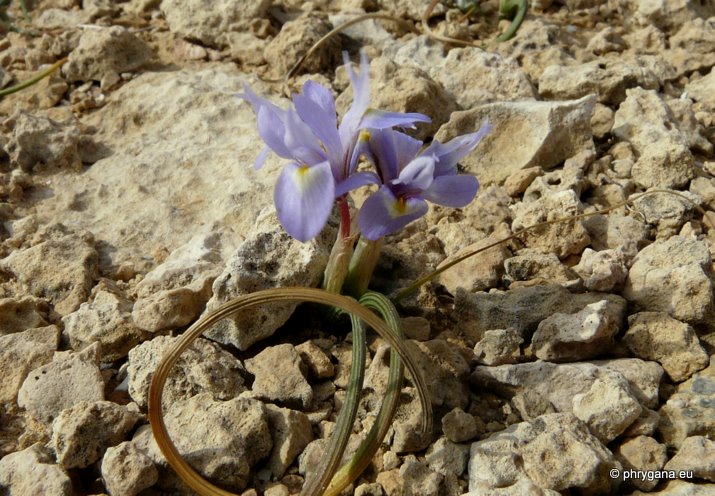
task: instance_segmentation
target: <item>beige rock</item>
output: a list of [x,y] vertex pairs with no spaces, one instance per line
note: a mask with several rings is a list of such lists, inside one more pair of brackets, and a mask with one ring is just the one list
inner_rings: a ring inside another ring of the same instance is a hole
[[592,434],[606,445],[629,427],[640,415],[642,411],[641,405],[631,392],[628,382],[624,377],[618,377],[615,373],[595,380],[587,392],[575,395],[573,399],[573,414],[587,424]]
[[474,348],[475,358],[478,363],[488,365],[499,365],[511,363],[515,363],[521,354],[520,347],[524,340],[514,327],[509,329],[489,330],[484,333],[484,337],[476,344]]
[[147,455],[130,442],[124,442],[116,446],[107,449],[102,460],[101,467],[102,478],[110,496],[134,496],[155,484],[158,479],[158,472],[154,464]]
[[596,94],[600,103],[613,104],[618,104],[626,98],[626,92],[628,88],[639,87],[647,89],[657,89],[659,81],[655,75],[646,69],[635,64],[627,63],[620,59],[602,58],[582,65],[552,66],[547,67],[539,79],[539,94],[544,98],[566,100],[580,98],[590,94]]
[[107,448],[119,444],[128,434],[142,417],[137,408],[126,407],[107,401],[90,402],[82,401],[62,411],[53,422],[51,443],[58,463],[65,468],[84,468],[92,464],[101,458]]
[[267,0],[253,1],[249,0],[231,1],[227,0],[216,2],[205,0],[163,0],[161,4],[161,9],[165,16],[171,31],[187,39],[197,40],[206,45],[214,47],[221,47],[225,45],[225,37],[232,32],[246,30],[252,19],[262,17],[266,14],[271,2]]
[[54,464],[39,442],[24,450],[9,454],[0,460],[0,486],[10,494],[26,495],[68,495],[73,494],[72,483],[67,473],[59,466]]
[[151,48],[125,28],[118,26],[114,26],[98,30],[92,29],[84,30],[77,47],[71,52],[67,63],[63,68],[63,73],[69,81],[100,81],[103,87],[110,87],[118,82],[121,73],[134,71],[149,61],[152,56]]
[[131,312],[133,307],[133,302],[125,297],[117,287],[110,283],[102,281],[94,290],[91,300],[81,304],[78,310],[64,317],[65,333],[69,337],[71,346],[76,350],[80,350],[97,341],[101,344],[101,362],[112,362],[126,356],[130,350],[145,338],[146,334],[134,325]]
[[[459,287],[471,292],[487,290],[498,285],[504,272],[504,262],[511,254],[505,244],[499,244],[465,260],[447,270],[439,275],[439,280],[450,292],[455,293]],[[466,254],[495,243],[499,239],[491,236],[463,248],[446,259],[438,268],[444,266],[447,262]]]
[[[590,242],[590,238],[581,219],[575,219],[570,221],[557,223],[531,230],[520,237],[526,246],[540,252],[548,254],[553,253],[562,259],[572,254],[580,254]],[[511,229],[515,232],[542,222],[566,218],[580,213],[582,207],[577,195],[571,189],[566,191],[558,192],[528,203],[518,203],[513,206],[514,218]]]
[[675,236],[665,240],[660,240],[645,248],[637,255],[630,270],[622,295],[634,304],[636,309],[669,313],[672,317],[691,324],[705,321],[713,310],[713,290],[710,275],[711,258],[706,242]]
[[641,496],[661,494],[671,496],[709,496],[713,490],[713,484],[700,484],[689,482],[682,480],[669,480],[662,485],[662,489],[657,492],[644,492],[636,491],[630,494],[633,496]]
[[442,429],[447,439],[454,443],[458,443],[470,440],[477,436],[478,432],[478,427],[474,417],[460,408],[456,407],[442,417]]
[[590,304],[577,313],[569,314],[556,313],[541,321],[532,338],[531,346],[535,355],[542,360],[557,361],[576,361],[595,357],[602,354],[613,346],[614,337],[619,330],[626,313],[626,301],[621,299],[621,301],[605,300]]
[[295,348],[288,343],[280,345],[268,347],[254,357],[245,361],[246,370],[255,376],[251,392],[254,396],[268,401],[297,406],[306,409],[313,400],[313,392],[311,387],[304,376],[305,366]]
[[[47,178],[50,195],[36,205],[44,223],[63,222],[81,229],[91,229],[98,242],[102,272],[111,274],[124,264],[133,267],[134,272],[147,272],[157,264],[150,256],[158,251],[171,253],[201,232],[218,232],[222,238],[221,256],[225,261],[253,224],[261,208],[272,202],[268,186],[276,179],[277,160],[270,158],[262,170],[257,172],[251,167],[263,143],[257,136],[255,116],[249,107],[232,94],[241,89],[241,73],[232,65],[216,64],[197,70],[143,73],[111,94],[103,108],[84,118],[84,123],[97,129],[95,139],[113,152],[95,164],[83,174],[57,174]],[[266,88],[255,83],[252,88],[261,94]]]
[[415,388],[408,387],[402,389],[401,400],[393,421],[392,427],[394,434],[390,443],[392,451],[398,454],[413,452],[422,450],[431,444],[433,433],[422,431],[420,427],[422,418],[421,405]]
[[586,288],[591,291],[597,291],[608,292],[621,287],[627,277],[628,271],[626,264],[628,258],[622,249],[612,249],[600,251],[595,251],[587,247],[582,254],[581,259],[578,264],[572,268],[582,279]]
[[675,319],[671,318],[668,314],[656,312],[641,312],[628,317],[629,328],[623,338],[630,351],[636,356],[640,358],[659,362],[672,380],[676,382],[681,382],[687,379],[694,373],[708,366],[709,362],[708,355],[701,345],[695,332],[692,327]]
[[273,478],[280,479],[296,458],[313,439],[313,432],[311,424],[307,416],[301,412],[285,408],[281,408],[271,404],[265,404],[268,427],[271,434],[273,447],[265,466],[270,471]]
[[622,52],[625,47],[625,42],[616,29],[610,26],[608,26],[597,33],[590,39],[586,47],[587,50],[597,55],[604,55],[610,52]]
[[609,249],[621,249],[629,262],[637,253],[641,249],[648,244],[649,232],[648,226],[643,221],[633,217],[613,214],[607,216],[595,215],[584,219],[584,225],[588,231],[591,239],[591,247],[597,251]]
[[172,252],[163,263],[147,274],[136,287],[138,298],[133,308],[132,318],[137,327],[153,332],[169,328],[180,327],[191,323],[200,315],[211,295],[211,285],[220,272],[220,240],[218,235],[211,234],[206,236],[197,235],[185,245]]
[[295,347],[295,349],[300,355],[302,361],[307,367],[309,376],[320,379],[333,377],[335,371],[329,356],[317,345],[311,341],[307,341]]
[[[639,436],[634,438],[628,439],[619,445],[614,454],[622,465],[624,470],[647,471],[658,471],[662,469],[667,459],[667,453],[666,446],[659,443],[651,437],[643,436]],[[632,477],[627,479],[627,484],[637,489],[645,491],[651,491],[659,483],[660,479],[656,478],[644,478]]]
[[532,167],[525,169],[519,170],[510,175],[506,180],[504,186],[505,189],[508,194],[513,197],[525,192],[534,179],[544,174],[543,170],[539,167]]
[[[245,389],[240,372],[243,368],[240,362],[232,355],[206,339],[199,338],[187,351],[183,353],[169,375],[163,394],[163,405],[167,407],[179,400],[204,392],[211,393],[215,399],[227,399],[235,397]],[[132,349],[129,354],[127,373],[129,394],[136,403],[143,407],[147,405],[147,396],[152,377],[161,359],[179,337],[159,336]]]
[[10,298],[0,298],[0,336],[21,332],[29,329],[47,326],[47,305],[46,301],[32,297],[25,297],[20,299]]
[[408,341],[411,353],[425,381],[429,397],[435,406],[443,406],[451,408],[458,407],[464,408],[467,406],[469,393],[467,385],[467,378],[469,371],[469,364],[453,343],[439,339],[424,342]]
[[34,115],[24,111],[19,111],[10,118],[2,123],[2,127],[10,129],[9,142],[4,147],[10,158],[10,164],[27,172],[38,172],[52,170],[67,169],[77,172],[82,169],[83,158],[80,144],[83,137],[78,127],[70,123],[61,123],[40,115]]
[[[286,22],[277,36],[266,45],[264,56],[270,67],[273,74],[277,77],[281,77],[290,70],[299,59],[323,36],[333,28],[326,20],[314,13],[310,13],[297,19]],[[301,72],[319,72],[328,67],[334,67],[340,60],[340,51],[341,43],[339,38],[333,37],[323,44],[302,64]],[[271,2],[264,1],[258,3],[269,4]]]
[[98,366],[100,353],[99,343],[94,343],[80,352],[60,352],[56,354],[52,362],[35,369],[29,373],[18,393],[18,404],[39,420],[48,424],[64,410],[82,401],[100,401],[104,399],[104,382]]
[[621,467],[609,451],[594,437],[589,433],[587,426],[568,412],[541,416],[533,421],[516,424],[481,441],[472,444],[469,465],[469,491],[484,491],[488,488],[501,488],[524,483],[518,481],[529,478],[533,484],[545,490],[562,491],[574,486],[592,492],[615,490],[618,482],[607,477],[608,470]]
[[704,479],[715,482],[715,442],[704,436],[692,436],[684,440],[675,456],[668,461],[664,468],[665,470],[686,471],[692,471],[694,478]]
[[[316,286],[321,281],[335,235],[334,229],[326,228],[314,239],[307,243],[301,243],[286,233],[271,210],[262,214],[251,232],[230,259],[228,263],[213,285],[213,295],[207,305],[207,310],[211,310],[237,296],[272,287],[293,286]],[[206,336],[218,342],[244,350],[260,340],[270,336],[287,321],[298,304],[292,303],[274,303],[252,308],[221,320],[207,332]]]
[[568,190],[572,190],[580,197],[583,192],[590,187],[589,181],[584,176],[583,170],[589,165],[588,160],[593,161],[593,153],[590,149],[584,152],[588,157],[584,164],[584,167],[567,166],[568,162],[576,158],[579,154],[567,160],[563,169],[552,171],[534,179],[524,192],[523,200],[526,202],[534,201],[551,194]]
[[702,199],[698,196],[687,191],[665,190],[675,192],[678,196],[666,193],[658,194],[652,194],[639,197],[632,195],[628,198],[633,200],[633,206],[647,223],[657,225],[660,230],[664,228],[670,228],[674,230],[679,230],[685,222],[691,218],[695,210],[695,205],[701,205]]
[[0,337],[0,376],[4,378],[0,383],[0,404],[16,404],[18,392],[30,372],[51,361],[53,354],[58,348],[60,336],[59,328],[54,326],[41,327]]
[[663,53],[667,49],[666,36],[662,31],[652,24],[648,24],[644,26],[632,29],[629,33],[625,33],[623,37],[627,43],[629,48],[633,49],[640,53],[655,54]]
[[711,111],[715,109],[715,93],[712,88],[715,88],[715,73],[712,72],[702,78],[693,80],[687,84],[686,83],[685,90],[689,98],[691,98],[700,104],[705,109]]
[[671,0],[648,1],[634,0],[620,0],[616,5],[619,13],[631,24],[638,26],[644,26],[653,25],[661,29],[670,30],[676,27],[693,21],[700,16],[708,17],[708,12],[712,15],[711,7],[693,1]]
[[[593,148],[590,124],[596,97],[589,96],[578,100],[555,102],[496,102],[460,112],[454,112],[448,123],[443,126],[435,137],[444,142],[458,135],[476,131],[484,120],[488,119],[495,128],[473,152],[462,160],[465,170],[478,176],[482,185],[504,182],[514,172],[538,165],[545,169],[549,169],[586,148]],[[519,136],[519,140],[515,143],[514,136]]]
[[660,420],[660,416],[658,412],[644,407],[640,416],[624,431],[622,435],[624,438],[641,436],[652,436],[656,431]]
[[416,496],[431,496],[439,493],[439,489],[443,479],[442,475],[431,470],[427,464],[419,461],[411,454],[405,460],[399,470],[399,473],[403,481],[403,490],[408,494]]
[[511,281],[545,281],[551,284],[560,284],[566,287],[573,286],[578,283],[578,276],[569,268],[562,264],[556,255],[552,254],[544,254],[527,249],[519,251],[519,255],[509,258],[504,261],[504,268],[506,273],[506,277]]
[[715,361],[711,356],[710,365],[705,369],[696,373],[689,379],[678,386],[676,391],[660,409],[660,422],[658,430],[664,441],[669,447],[679,448],[685,439],[692,436],[705,436],[711,439],[715,436],[715,418],[712,414],[712,404],[715,399]]

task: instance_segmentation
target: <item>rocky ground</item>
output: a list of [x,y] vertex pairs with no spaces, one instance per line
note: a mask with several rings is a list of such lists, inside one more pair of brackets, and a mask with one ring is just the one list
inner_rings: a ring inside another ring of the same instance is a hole
[[[246,83],[286,107],[280,85],[261,81],[280,78],[309,46],[331,28],[367,10],[392,12],[403,24],[368,21],[349,28],[308,59],[294,86],[309,78],[333,88],[343,111],[351,101],[340,51],[365,49],[371,60],[373,107],[429,114],[434,123],[417,129],[418,137],[447,139],[475,129],[488,116],[495,131],[462,163],[465,171],[479,176],[482,186],[475,202],[461,211],[437,208],[387,243],[375,277],[376,287],[390,294],[462,250],[487,244],[537,222],[605,208],[652,189],[679,191],[686,198],[655,194],[603,214],[547,227],[465,261],[400,306],[411,347],[426,377],[436,416],[434,432],[419,436],[419,403],[409,379],[388,441],[349,492],[359,495],[715,494],[715,308],[713,300],[713,231],[696,207],[715,209],[715,71],[715,4],[696,0],[536,0],[515,39],[488,49],[446,46],[418,32],[427,0],[255,1],[151,0],[28,0],[36,36],[10,32],[0,40],[0,88],[25,80],[46,65],[69,56],[61,72],[0,102],[0,495],[130,494],[191,494],[165,463],[146,420],[147,386],[164,349],[203,312],[239,294],[276,285],[319,285],[335,231],[305,245],[290,239],[275,221],[271,189],[283,162],[273,156],[260,172],[251,167],[261,146],[252,110],[233,95]],[[348,329],[324,328],[310,307],[262,309],[225,321],[183,355],[165,391],[166,422],[182,454],[208,478],[238,494],[297,495],[307,473],[318,461],[345,394],[351,347]],[[460,23],[461,12],[438,7],[431,22],[436,33],[464,39],[492,38],[506,26],[493,23],[496,2],[483,3],[484,16]],[[373,336],[355,443],[368,431],[386,381],[387,346]]]

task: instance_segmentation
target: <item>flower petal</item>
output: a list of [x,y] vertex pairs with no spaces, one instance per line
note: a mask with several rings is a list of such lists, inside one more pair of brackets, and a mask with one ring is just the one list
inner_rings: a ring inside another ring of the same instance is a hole
[[360,126],[362,128],[367,128],[380,129],[396,127],[409,128],[414,128],[416,122],[421,122],[428,123],[432,121],[428,116],[418,113],[410,113],[392,112],[374,109],[370,109],[365,113]]
[[285,124],[284,140],[285,146],[291,152],[291,157],[296,159],[301,163],[305,165],[312,165],[326,160],[326,155],[319,140],[313,133],[311,129],[299,116],[294,110],[290,109],[286,112],[284,124]]
[[426,213],[428,209],[428,205],[423,199],[416,197],[405,200],[395,197],[387,187],[383,186],[366,200],[359,212],[358,221],[362,235],[371,240],[376,240],[384,236],[395,232]]
[[264,164],[270,151],[270,148],[266,146],[265,145],[259,153],[255,161],[254,166],[255,169],[258,170],[263,167]]
[[378,177],[375,173],[366,171],[352,174],[345,180],[337,184],[335,190],[335,198],[339,197],[357,188],[370,184],[380,184],[380,181]]
[[435,177],[430,187],[422,193],[422,197],[434,203],[445,206],[455,208],[460,208],[465,206],[471,202],[474,198],[478,189],[479,185],[477,178],[473,176],[465,174],[442,176]]
[[370,152],[368,156],[380,173],[383,183],[386,183],[397,178],[402,167],[413,159],[422,145],[422,142],[402,133],[389,129],[370,129],[368,132],[370,136]]
[[285,126],[281,115],[277,113],[268,106],[260,106],[257,113],[257,123],[259,135],[270,149],[278,155],[284,158],[292,158],[292,155],[285,143]]
[[312,166],[302,166],[292,162],[285,166],[278,179],[274,192],[274,200],[279,220],[289,234],[302,242],[308,241],[317,235],[323,228],[331,212],[334,201],[334,180],[329,163],[326,161]]
[[293,96],[293,100],[297,113],[302,121],[308,125],[314,134],[324,145],[328,153],[335,155],[334,160],[339,160],[342,154],[341,142],[337,129],[337,116],[333,97],[329,90],[320,85],[309,80],[303,86],[302,94]]
[[486,119],[477,132],[457,137],[444,144],[436,140],[431,143],[421,154],[434,156],[436,163],[436,176],[451,174],[457,163],[470,153],[479,143],[483,137],[487,135],[493,128]]
[[434,179],[434,175],[435,165],[434,160],[430,157],[421,156],[408,163],[400,173],[397,179],[393,181],[393,184],[400,185],[411,190],[423,191],[430,187]]
[[367,57],[365,53],[361,53],[360,70],[358,74],[355,73],[350,62],[347,52],[343,52],[343,60],[351,82],[353,96],[353,100],[348,110],[344,115],[339,128],[339,132],[341,141],[345,147],[351,146],[355,136],[360,127],[360,122],[369,105],[370,92],[369,83],[369,65]]

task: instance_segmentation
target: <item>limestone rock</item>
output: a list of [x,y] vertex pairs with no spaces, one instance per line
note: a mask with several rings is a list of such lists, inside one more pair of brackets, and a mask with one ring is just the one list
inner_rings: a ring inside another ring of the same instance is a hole
[[317,345],[311,341],[307,341],[295,347],[295,349],[300,355],[302,362],[307,366],[309,375],[310,376],[321,379],[333,377],[334,373],[334,367],[328,355]]
[[616,333],[620,330],[620,326],[625,317],[627,303],[623,300],[619,303],[612,300],[603,300],[588,305],[579,312],[571,314],[556,313],[541,322],[533,336],[531,344],[534,354],[542,360],[557,361],[576,361],[595,357],[603,353],[612,346]]
[[621,249],[629,262],[637,253],[641,249],[648,244],[649,230],[645,223],[633,217],[618,215],[595,215],[584,219],[584,225],[589,233],[592,248],[597,251],[609,249]]
[[700,104],[705,109],[710,111],[715,110],[715,73],[711,73],[699,79],[693,80],[686,85],[685,88],[688,96]]
[[424,342],[408,341],[410,350],[418,368],[421,372],[426,384],[428,394],[434,406],[443,406],[451,408],[457,407],[466,408],[468,400],[467,378],[469,371],[469,364],[452,343],[439,339]]
[[151,48],[125,28],[118,26],[114,26],[98,30],[90,29],[84,30],[77,47],[70,53],[68,63],[63,69],[63,73],[69,81],[100,81],[103,87],[110,87],[119,82],[119,74],[134,71],[149,61],[152,55]]
[[[580,219],[576,219],[568,222],[558,223],[532,230],[521,236],[526,246],[547,254],[553,253],[562,259],[571,254],[579,254],[590,242],[589,235]],[[538,223],[563,218],[580,213],[582,207],[577,195],[571,190],[561,191],[532,202],[515,204],[512,208],[514,212],[514,220],[512,224],[512,230],[517,231],[534,225]]]
[[[206,68],[142,73],[109,95],[103,107],[84,118],[83,123],[96,128],[95,139],[113,153],[96,162],[81,175],[54,175],[46,179],[52,194],[36,203],[43,223],[63,222],[81,229],[90,229],[97,241],[102,273],[111,275],[127,265],[135,273],[146,273],[157,265],[151,254],[172,252],[197,235],[197,226],[204,226],[202,230],[220,233],[222,239],[221,256],[225,262],[253,224],[261,208],[272,202],[271,190],[278,171],[277,160],[271,157],[259,173],[251,167],[262,145],[256,130],[255,117],[251,109],[233,95],[241,89],[242,73],[232,64],[213,64]],[[265,86],[253,83],[253,91],[264,92]],[[64,259],[57,267],[67,265]]]
[[520,346],[524,340],[520,334],[513,328],[507,328],[507,329],[491,330],[486,331],[482,339],[474,347],[475,358],[478,363],[488,365],[499,365],[511,363],[515,363],[520,355]]
[[460,445],[453,442],[444,437],[442,437],[429,447],[425,456],[425,460],[432,471],[440,474],[446,477],[450,475],[460,476],[465,471],[469,451],[469,447],[465,445]]
[[238,1],[224,0],[218,2],[207,0],[163,0],[161,4],[161,9],[165,16],[171,31],[187,39],[200,41],[204,45],[221,48],[225,45],[227,36],[232,32],[247,30],[251,20],[265,15],[271,3],[267,0],[254,1],[250,0],[242,0]]
[[642,250],[636,257],[630,270],[622,295],[635,305],[636,309],[669,313],[674,318],[691,324],[705,321],[713,310],[713,289],[710,274],[711,257],[706,242],[675,236],[665,240],[659,240]]
[[52,362],[35,369],[29,373],[18,393],[18,404],[42,422],[49,423],[54,419],[64,410],[82,401],[100,401],[104,399],[104,382],[98,366],[100,353],[99,344],[94,344],[79,352],[61,352],[56,354]]
[[658,238],[668,237],[674,233],[678,232],[685,222],[692,218],[695,209],[695,205],[701,205],[702,199],[697,195],[687,191],[679,191],[678,194],[686,198],[682,198],[668,193],[646,195],[639,197],[632,195],[628,198],[633,200],[633,206],[647,223],[656,225],[658,229]]
[[608,470],[621,467],[609,451],[590,433],[585,425],[570,413],[556,413],[542,416],[532,421],[515,424],[503,431],[495,434],[486,439],[472,444],[469,465],[470,480],[469,485],[470,491],[501,488],[515,485],[522,479],[529,479],[540,488],[559,491],[575,488],[588,492],[615,491],[618,482],[608,478]]
[[635,64],[630,64],[620,59],[603,58],[580,65],[559,66],[555,65],[547,67],[539,79],[539,94],[544,98],[565,100],[580,98],[590,94],[596,94],[600,103],[618,104],[626,98],[626,90],[635,87],[640,87],[646,89],[657,89],[659,85],[657,77],[650,71]]
[[668,461],[664,468],[665,470],[686,471],[692,471],[694,478],[705,479],[715,483],[715,442],[703,436],[693,436],[685,439],[682,443],[676,455]]
[[4,147],[10,158],[10,164],[27,172],[36,172],[66,169],[77,171],[82,170],[81,133],[78,127],[71,124],[61,123],[40,115],[35,115],[21,110],[2,123],[3,127],[10,127],[9,142]]
[[711,439],[715,436],[715,416],[713,416],[713,403],[715,399],[715,360],[711,357],[710,365],[705,369],[696,373],[685,382],[679,385],[676,391],[660,409],[660,422],[658,429],[665,443],[670,447],[679,448],[685,439],[692,436],[705,436]]
[[681,382],[687,379],[694,373],[708,366],[709,362],[708,355],[699,342],[697,335],[691,326],[672,318],[668,314],[656,312],[641,312],[628,317],[629,328],[623,338],[630,351],[637,357],[647,360],[653,360],[659,362],[672,380],[676,382]]
[[[592,162],[595,157],[592,150],[586,149],[585,151],[568,158],[565,163],[564,168],[552,171],[536,177],[529,185],[524,192],[523,200],[529,202],[534,201],[551,194],[567,190],[572,190],[580,197],[583,192],[590,186],[588,181],[584,176],[583,170]],[[583,167],[572,166],[569,162],[573,163],[574,159],[579,159],[581,155],[585,160],[581,160]]]
[[575,285],[579,282],[578,278],[574,272],[560,262],[559,258],[554,254],[545,254],[528,250],[521,250],[518,255],[505,260],[504,265],[506,276],[510,281],[533,281],[531,280],[544,281],[553,284],[560,284],[566,287]]
[[530,168],[519,170],[511,174],[505,181],[504,187],[508,194],[513,197],[525,192],[534,179],[544,174],[544,171],[539,167],[530,167]]
[[448,413],[442,417],[442,429],[447,439],[454,443],[458,443],[470,440],[478,435],[478,428],[474,417],[460,408],[456,407]]
[[47,303],[42,299],[30,297],[17,298],[0,298],[0,336],[21,332],[33,328],[44,327],[48,325],[47,318]]
[[100,342],[102,355],[101,362],[113,362],[123,357],[145,337],[145,333],[134,325],[131,314],[133,306],[133,302],[125,297],[118,288],[111,284],[102,281],[93,292],[93,298],[89,301],[81,304],[78,310],[64,317],[65,333],[69,337],[71,346],[76,350],[80,350],[94,342]]
[[[34,237],[30,247],[13,251],[9,256],[0,261],[0,270],[5,270],[12,274],[22,287],[35,296],[49,299],[54,305],[55,311],[62,315],[69,314],[78,308],[88,297],[94,281],[97,277],[98,256],[93,236],[87,232],[73,230],[61,224],[54,224],[41,229]],[[46,270],[48,266],[56,268],[50,271]]]
[[411,456],[405,460],[399,470],[399,474],[403,481],[403,486],[405,493],[415,496],[430,496],[439,493],[439,489],[443,479],[442,475],[431,470],[428,465]]
[[[317,41],[331,30],[332,26],[324,19],[315,15],[308,14],[293,20],[286,22],[277,36],[266,45],[264,56],[275,75],[281,77],[290,70],[293,66]],[[319,72],[328,67],[334,67],[340,61],[340,38],[333,37],[327,42],[322,44],[302,65],[302,72]],[[263,4],[271,4],[267,1],[262,1]]]
[[624,377],[618,377],[615,373],[595,380],[587,392],[575,395],[573,399],[573,413],[581,420],[588,425],[590,431],[606,445],[627,429],[640,415],[642,411],[641,405],[631,392],[628,382]]
[[629,141],[640,156],[633,167],[632,172],[633,179],[644,187],[673,188],[680,188],[694,177],[693,158],[688,147],[688,140],[679,129],[673,113],[656,91],[639,88],[627,90],[627,97],[616,112],[612,133],[619,138]]
[[[479,178],[482,185],[501,183],[516,171],[536,166],[549,169],[584,149],[593,148],[590,124],[596,97],[588,96],[578,100],[551,102],[495,102],[452,114],[449,120],[434,137],[444,142],[458,135],[476,131],[486,118],[496,129],[483,140],[475,150],[461,161],[467,172],[474,174]],[[516,143],[513,136],[520,136]]]
[[266,348],[254,357],[245,361],[246,370],[255,376],[252,388],[252,394],[259,398],[269,401],[289,405],[299,406],[305,409],[310,405],[313,399],[313,392],[311,386],[304,377],[303,364],[298,353],[292,345],[286,343]]
[[126,407],[107,401],[90,402],[82,401],[62,411],[54,421],[52,428],[52,444],[58,463],[65,468],[85,468],[101,458],[107,448],[119,444],[142,417],[136,408]]
[[136,287],[138,298],[132,310],[132,318],[137,327],[153,332],[169,328],[175,328],[190,324],[200,315],[211,295],[211,285],[220,272],[220,240],[218,235],[210,234],[205,236],[197,235],[186,244],[172,252],[163,263],[148,273]]
[[422,415],[420,402],[415,388],[403,388],[401,395],[401,401],[398,407],[393,421],[392,428],[395,431],[391,441],[391,450],[399,454],[413,452],[423,450],[429,445],[432,440],[432,433],[422,431],[420,427],[421,423]]
[[580,262],[572,269],[582,278],[585,288],[591,291],[597,291],[608,292],[621,287],[625,281],[628,273],[628,269],[626,265],[627,257],[622,249],[613,249],[598,251],[586,248],[582,254]]
[[695,1],[665,0],[653,2],[638,0],[620,0],[616,5],[619,13],[632,24],[636,26],[645,26],[652,25],[664,30],[670,30],[674,28],[693,21],[699,16],[708,17],[709,8],[705,5]]
[[296,458],[313,439],[313,433],[310,421],[304,413],[293,410],[278,407],[270,404],[266,404],[267,421],[272,440],[272,451],[265,466],[271,473],[273,478],[280,479]]
[[[222,273],[214,282],[213,295],[207,305],[207,310],[211,310],[234,297],[270,287],[293,286],[315,286],[321,281],[334,237],[333,229],[325,229],[313,240],[307,243],[301,243],[287,234],[272,213],[266,213],[259,218],[255,227],[231,258]],[[252,308],[221,320],[207,332],[206,336],[223,344],[231,344],[242,351],[258,341],[271,335],[286,322],[298,303],[275,303]]]
[[102,478],[110,496],[134,496],[155,484],[158,479],[158,472],[154,464],[147,455],[130,442],[124,442],[116,446],[107,449],[102,460],[101,469]]
[[[182,457],[207,479],[223,488],[234,491],[242,491],[246,486],[251,468],[270,454],[272,447],[272,443],[266,410],[260,401],[246,398],[238,398],[227,401],[216,401],[207,393],[202,393],[185,400],[175,402],[164,416],[168,432]],[[165,467],[166,463],[153,439],[149,443],[150,449],[149,454],[152,459]],[[166,490],[173,486],[173,491],[184,486],[175,479],[164,477],[158,485]]]
[[63,496],[74,494],[71,481],[67,473],[59,466],[54,464],[39,442],[24,450],[9,454],[0,460],[0,487],[9,494],[28,495],[38,495],[42,494]]
[[[659,443],[651,437],[645,436],[639,436],[626,440],[620,444],[614,453],[616,457],[622,465],[624,470],[647,471],[658,471],[662,469],[667,459],[667,453],[666,446]],[[626,482],[635,488],[645,491],[651,491],[659,483],[660,479],[631,477]]]
[[580,311],[587,305],[605,299],[616,301],[623,301],[619,296],[587,293],[571,293],[563,287],[554,285],[540,285],[538,286],[518,288],[507,291],[492,291],[488,293],[469,293],[460,289],[455,296],[455,317],[458,322],[458,327],[467,337],[475,342],[480,341],[488,330],[512,327],[524,338],[530,337],[540,322],[555,313],[574,313]]
[[0,383],[0,404],[12,404],[16,403],[19,389],[30,372],[51,361],[53,354],[57,349],[59,344],[60,332],[56,326],[47,326],[28,330],[0,337],[0,376],[4,378]]
[[[471,292],[486,290],[497,286],[504,272],[503,266],[505,261],[511,254],[505,244],[499,244],[461,262],[439,275],[439,280],[451,293],[455,293],[459,287]],[[492,244],[499,240],[495,236],[490,236],[466,246],[450,256],[445,262]],[[439,267],[444,265],[444,261]]]
[[[240,372],[243,370],[241,363],[232,355],[206,339],[198,338],[187,351],[183,353],[174,367],[167,380],[163,395],[163,402],[166,407],[181,399],[195,395],[201,392],[208,392],[216,399],[228,399],[236,396],[245,389]],[[129,396],[138,404],[143,407],[147,406],[148,392],[152,377],[162,357],[179,337],[159,336],[136,347],[130,351],[127,371]]]

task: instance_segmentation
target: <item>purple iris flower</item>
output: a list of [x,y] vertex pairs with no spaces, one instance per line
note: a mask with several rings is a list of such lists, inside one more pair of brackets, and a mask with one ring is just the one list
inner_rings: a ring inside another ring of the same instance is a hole
[[359,213],[358,220],[362,235],[372,241],[395,232],[426,213],[428,209],[427,200],[440,205],[457,208],[464,207],[473,200],[479,185],[476,177],[469,175],[457,175],[456,164],[474,149],[483,137],[491,131],[491,125],[485,122],[477,132],[457,137],[444,144],[435,140],[420,154],[421,142],[392,129],[370,130],[368,158],[375,164],[378,171],[380,188],[365,201]]
[[355,74],[345,53],[344,57],[353,90],[353,101],[338,127],[334,97],[328,89],[309,80],[305,83],[300,94],[293,94],[293,106],[288,109],[281,109],[267,100],[258,96],[245,85],[244,93],[237,95],[249,102],[257,116],[259,134],[266,144],[256,161],[256,169],[262,166],[270,150],[282,157],[292,160],[281,172],[274,191],[274,201],[279,219],[287,232],[300,241],[312,239],[322,230],[333,207],[334,200],[363,185],[374,182],[372,173],[355,172],[359,158],[367,144],[361,137],[361,130],[369,128],[377,130],[396,126],[413,129],[416,122],[430,122],[430,118],[422,114],[389,112],[369,109],[369,82],[367,57],[362,54],[359,74]]

